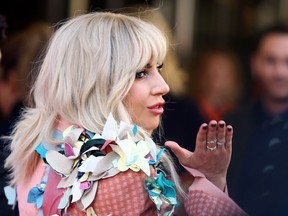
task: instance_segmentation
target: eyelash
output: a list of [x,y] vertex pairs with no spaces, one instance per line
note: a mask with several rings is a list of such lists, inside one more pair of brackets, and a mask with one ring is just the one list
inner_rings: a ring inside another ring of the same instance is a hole
[[164,65],[164,63],[163,63],[157,66],[158,73],[159,72],[160,73]]
[[[150,73],[146,70],[142,70],[144,71],[137,72],[135,76],[136,79],[140,79],[144,77],[147,77],[149,74]],[[157,66],[158,73],[159,72],[160,73],[162,69],[164,64],[163,63]]]

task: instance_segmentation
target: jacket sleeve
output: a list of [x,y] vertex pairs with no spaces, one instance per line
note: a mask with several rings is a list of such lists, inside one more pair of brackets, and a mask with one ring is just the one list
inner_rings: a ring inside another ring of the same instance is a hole
[[212,183],[200,172],[194,169],[189,168],[185,167],[185,168],[195,179],[191,185],[188,190],[188,195],[185,201],[185,207],[186,211],[189,216],[198,215],[207,215],[211,216],[215,215],[228,216],[242,216],[247,215],[228,195],[228,193],[222,191]]

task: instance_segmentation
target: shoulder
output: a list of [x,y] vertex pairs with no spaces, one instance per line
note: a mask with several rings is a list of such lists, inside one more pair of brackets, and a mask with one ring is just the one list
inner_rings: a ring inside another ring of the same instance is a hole
[[[141,215],[142,213],[155,212],[156,214],[156,209],[147,192],[144,186],[144,182],[147,176],[143,171],[135,172],[131,170],[127,170],[127,171],[119,173],[113,177],[105,178],[93,183],[91,190],[95,190],[95,185],[98,191],[89,198],[93,200],[89,206],[90,208],[91,206],[97,215]],[[60,213],[58,207],[61,202],[62,196],[68,189],[58,189],[57,186],[59,185],[60,177],[54,170],[50,170],[48,182],[44,193],[43,212],[48,215]],[[75,202],[70,204],[67,212],[72,215],[86,215],[86,210],[82,211],[83,207],[81,202]],[[90,196],[92,194],[86,193],[86,196]]]
[[147,192],[144,187],[144,182],[147,175],[143,172],[136,172],[129,170],[125,171],[127,172],[122,172],[113,177],[105,179],[100,180],[99,183],[96,197],[92,204],[95,210],[97,215],[110,215],[108,214],[117,215],[140,215],[152,209],[156,212],[155,206],[150,199]]

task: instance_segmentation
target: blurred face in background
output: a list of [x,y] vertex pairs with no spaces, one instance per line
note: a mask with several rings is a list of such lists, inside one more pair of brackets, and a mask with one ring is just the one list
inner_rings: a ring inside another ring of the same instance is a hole
[[201,94],[207,98],[211,102],[215,105],[223,103],[231,102],[231,100],[235,100],[235,89],[237,85],[236,74],[236,69],[234,64],[229,57],[223,54],[219,53],[215,53],[206,58],[205,66],[203,65],[200,77],[200,82]]
[[262,39],[262,40],[257,51],[253,57],[251,62],[253,75],[259,83],[261,87],[264,92],[263,96],[271,100],[280,102],[283,101],[285,102],[288,101],[288,34],[272,33]]

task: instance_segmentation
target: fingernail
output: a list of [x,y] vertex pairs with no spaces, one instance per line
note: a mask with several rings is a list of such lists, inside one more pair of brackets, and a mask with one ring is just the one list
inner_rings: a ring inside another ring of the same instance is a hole
[[207,130],[208,126],[209,125],[205,125],[201,128],[203,128],[203,130]]
[[225,124],[223,123],[221,123],[219,124],[220,128],[224,128]]
[[229,125],[227,129],[230,133],[232,130],[231,125],[230,127]]
[[217,124],[215,123],[211,123],[211,127],[215,128]]

